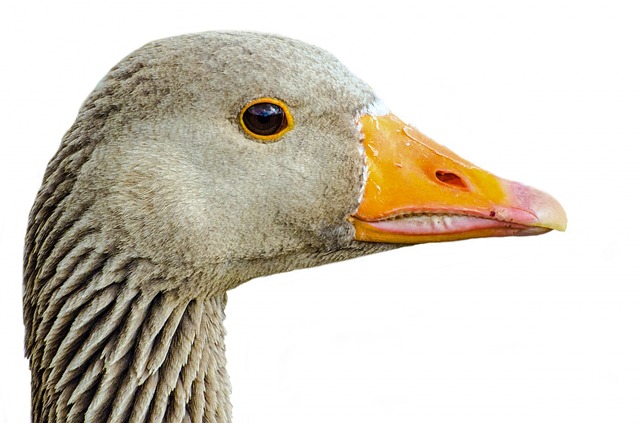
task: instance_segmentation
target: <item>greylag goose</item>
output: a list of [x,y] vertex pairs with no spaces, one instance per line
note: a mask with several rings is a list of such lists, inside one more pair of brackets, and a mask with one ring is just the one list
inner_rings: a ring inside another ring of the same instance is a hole
[[565,228],[566,218],[560,203],[540,191],[495,177],[439,145],[389,112],[373,91],[327,52],[301,42],[277,36],[242,33],[202,33],[150,42],[117,64],[89,96],[47,168],[29,218],[24,265],[24,316],[27,353],[32,374],[32,414],[34,422],[231,422],[230,385],[226,369],[223,322],[227,291],[255,277],[367,255],[407,244],[491,236],[532,235]]

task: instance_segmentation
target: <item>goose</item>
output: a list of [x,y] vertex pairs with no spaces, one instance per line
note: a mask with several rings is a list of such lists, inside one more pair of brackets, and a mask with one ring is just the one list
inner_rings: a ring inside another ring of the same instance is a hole
[[495,236],[535,235],[566,228],[566,213],[554,198],[533,188],[499,178],[456,155],[392,114],[369,86],[350,73],[335,57],[320,48],[281,36],[233,32],[211,32],[174,37],[148,43],[113,67],[86,100],[47,167],[29,218],[24,257],[24,315],[26,351],[32,376],[32,422],[231,422],[230,383],[226,368],[223,324],[227,291],[256,277],[343,260],[417,243]]

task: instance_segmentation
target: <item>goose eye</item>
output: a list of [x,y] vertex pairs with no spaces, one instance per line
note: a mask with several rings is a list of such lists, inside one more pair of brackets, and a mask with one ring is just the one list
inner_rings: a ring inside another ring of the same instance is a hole
[[243,129],[253,137],[267,141],[275,141],[293,126],[293,120],[286,105],[281,101],[270,98],[262,98],[253,101],[246,105],[241,112],[240,117],[240,122]]

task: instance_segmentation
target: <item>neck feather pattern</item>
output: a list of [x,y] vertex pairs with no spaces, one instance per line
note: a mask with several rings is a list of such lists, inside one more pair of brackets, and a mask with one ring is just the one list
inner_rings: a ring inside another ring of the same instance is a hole
[[66,135],[58,152],[49,164],[41,187],[31,212],[25,245],[24,268],[24,313],[26,350],[32,374],[32,423],[77,422],[230,422],[229,383],[225,368],[223,319],[226,294],[195,299],[180,296],[176,286],[183,286],[190,281],[164,282],[161,273],[148,259],[132,256],[120,251],[117,242],[101,232],[100,217],[92,213],[93,194],[74,195],[76,176],[103,139],[103,124],[117,107],[110,101],[108,90],[95,92],[81,111],[78,121]]
[[51,324],[42,325],[43,347],[31,351],[32,369],[33,423],[81,422],[231,422],[230,386],[225,367],[223,318],[226,295],[207,299],[181,300],[171,291],[150,296],[125,286],[110,286],[97,290],[79,290],[70,295]]

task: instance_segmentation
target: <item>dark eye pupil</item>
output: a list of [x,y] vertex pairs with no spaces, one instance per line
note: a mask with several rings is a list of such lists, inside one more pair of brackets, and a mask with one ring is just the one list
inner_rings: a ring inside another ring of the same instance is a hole
[[242,117],[244,123],[247,129],[256,134],[264,136],[273,135],[279,132],[286,127],[287,123],[286,116],[282,108],[276,104],[268,103],[258,103],[247,108]]

